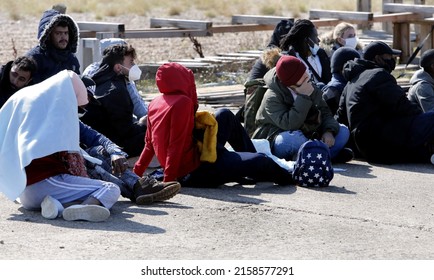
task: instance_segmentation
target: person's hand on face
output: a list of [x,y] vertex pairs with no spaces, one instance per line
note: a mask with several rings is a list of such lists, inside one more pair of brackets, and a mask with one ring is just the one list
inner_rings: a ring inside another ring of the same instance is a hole
[[290,88],[296,92],[301,95],[309,96],[313,93],[314,89],[311,83],[311,81],[309,76],[306,71],[296,84],[290,87]]

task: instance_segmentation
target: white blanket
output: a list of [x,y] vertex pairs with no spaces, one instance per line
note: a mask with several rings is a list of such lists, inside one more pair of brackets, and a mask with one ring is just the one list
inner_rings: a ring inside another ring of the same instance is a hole
[[77,100],[69,74],[64,70],[42,82],[22,89],[13,95],[0,110],[0,189],[9,199],[14,200],[22,193],[26,186],[26,177],[25,168],[34,159],[43,157],[61,151],[79,151],[79,129]]
[[271,158],[279,165],[286,170],[291,172],[294,170],[294,166],[295,162],[293,161],[288,161],[284,159],[279,158],[272,154],[269,141],[265,139],[252,139],[252,141],[254,145],[257,152],[265,154]]

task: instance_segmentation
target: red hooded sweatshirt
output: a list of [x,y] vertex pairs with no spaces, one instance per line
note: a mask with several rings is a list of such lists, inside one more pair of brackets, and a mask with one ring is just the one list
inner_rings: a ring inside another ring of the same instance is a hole
[[200,166],[200,154],[196,144],[193,139],[194,119],[194,115],[198,107],[196,88],[194,78],[192,71],[177,63],[166,63],[159,67],[156,74],[156,83],[159,90],[162,94],[152,100],[149,105],[147,123],[147,129],[145,139],[145,147],[135,165],[133,170],[137,175],[142,176],[155,154],[164,170],[164,182],[175,181],[191,172]]

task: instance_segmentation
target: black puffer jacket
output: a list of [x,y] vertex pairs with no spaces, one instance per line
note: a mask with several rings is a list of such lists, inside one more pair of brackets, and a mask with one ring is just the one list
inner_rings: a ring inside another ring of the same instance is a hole
[[397,83],[396,79],[388,72],[372,62],[361,59],[356,59],[345,64],[344,69],[344,77],[349,81],[344,90],[340,102],[339,108],[337,112],[338,122],[348,124],[354,141],[362,155],[369,160],[380,162],[392,162],[401,156],[400,151],[407,149],[406,145],[411,136],[409,130],[415,116],[421,113],[420,109],[408,100],[404,91]]
[[[39,38],[39,45],[31,49],[26,55],[32,56],[36,61],[38,66],[38,71],[34,74],[32,79],[34,83],[38,83],[54,75],[63,70],[71,70],[80,75],[80,67],[79,62],[75,54],[77,50],[79,37],[79,30],[78,26],[72,18],[65,14],[61,14],[53,9],[50,13],[46,12],[41,19],[38,30]],[[50,35],[57,23],[62,20],[66,20],[68,22],[69,36],[69,43],[66,49],[62,50],[56,49],[50,42]]]
[[106,64],[101,64],[100,68],[92,77],[96,85],[95,98],[97,102],[92,99],[86,108],[86,112],[81,118],[82,121],[107,137],[115,143],[123,148],[131,156],[139,156],[144,147],[144,138],[146,130],[146,126],[138,125],[133,118],[133,104],[130,98],[126,84],[125,76],[119,75],[110,67]]

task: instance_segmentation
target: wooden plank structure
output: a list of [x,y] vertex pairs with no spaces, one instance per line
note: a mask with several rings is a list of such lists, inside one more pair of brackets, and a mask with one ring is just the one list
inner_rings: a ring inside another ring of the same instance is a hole
[[[151,28],[136,30],[129,30],[121,23],[79,22],[81,41],[79,51],[79,58],[83,68],[94,61],[99,60],[99,40],[107,37],[136,38],[159,38],[212,36],[217,33],[234,32],[248,32],[273,30],[276,24],[287,17],[250,15],[233,15],[230,24],[214,26],[211,21],[156,18],[151,19]],[[384,3],[386,13],[379,15],[364,11],[351,12],[345,11],[312,9],[309,14],[311,20],[317,27],[334,26],[343,20],[357,24],[362,24],[378,22],[393,22],[394,29],[391,44],[394,48],[401,49],[402,53],[401,61],[405,61],[410,56],[412,48],[410,33],[410,24],[418,23],[423,31],[417,39],[432,31],[434,24],[434,18],[427,18],[427,13],[434,13],[434,6],[394,4]],[[217,68],[222,64],[251,63],[261,54],[258,52],[245,54],[235,53],[221,54],[211,57],[206,57],[195,59],[186,59],[172,60],[198,71],[202,69],[209,71]],[[143,65],[144,74],[154,74],[159,65],[165,61]],[[434,36],[431,36],[431,40],[425,48],[432,47],[434,43]],[[362,2],[371,0],[358,0]],[[364,3],[364,7],[369,6]]]
[[[209,106],[212,108],[224,107],[236,110],[237,109],[244,104],[244,86],[239,84],[233,85],[212,86],[206,87],[197,87],[198,103]],[[142,96],[145,101],[149,102],[156,97],[160,93],[147,93]]]
[[101,57],[99,39],[97,34],[102,32],[108,34],[115,34],[116,36],[111,37],[123,37],[125,30],[125,24],[121,23],[103,22],[86,22],[78,21],[77,24],[79,28],[80,32],[80,37],[78,50],[77,57],[80,62],[80,71],[82,72],[86,66],[92,63],[92,62],[100,60]]
[[405,10],[393,9],[393,13],[378,15],[374,15],[373,13],[363,12],[351,12],[331,10],[310,10],[309,17],[313,19],[324,18],[334,18],[339,20],[354,23],[383,22],[393,23],[393,38],[392,47],[401,50],[402,52],[400,57],[402,61],[407,61],[412,52],[412,44],[410,34],[410,23],[422,20],[424,19],[424,14],[418,13],[419,9],[409,10],[403,11]]
[[[419,34],[417,34],[416,43],[418,43],[429,34],[431,35],[429,40],[425,43],[421,51],[423,52],[428,49],[434,48],[434,35],[433,31],[434,27],[434,18],[432,17],[434,13],[434,6],[428,5],[407,4],[397,3],[383,3],[383,13],[391,13],[408,12],[420,15],[419,19],[412,19],[408,21],[403,21],[398,24],[394,24],[393,36],[396,36],[396,45],[398,45],[404,41],[408,40],[403,36],[409,36],[410,28],[411,24],[419,26],[414,28],[419,30]],[[395,46],[395,40],[394,43]]]
[[125,30],[125,25],[122,23],[100,22],[86,22],[78,21],[77,24],[79,28],[80,32],[80,37],[83,38],[96,38],[97,31],[98,32],[112,32],[118,35],[115,37],[123,37],[122,34]]
[[373,13],[371,12],[353,12],[349,11],[329,10],[323,10],[313,9],[309,11],[309,18],[312,19],[319,19],[324,18],[337,19],[343,21],[357,23],[371,21],[373,20]]

